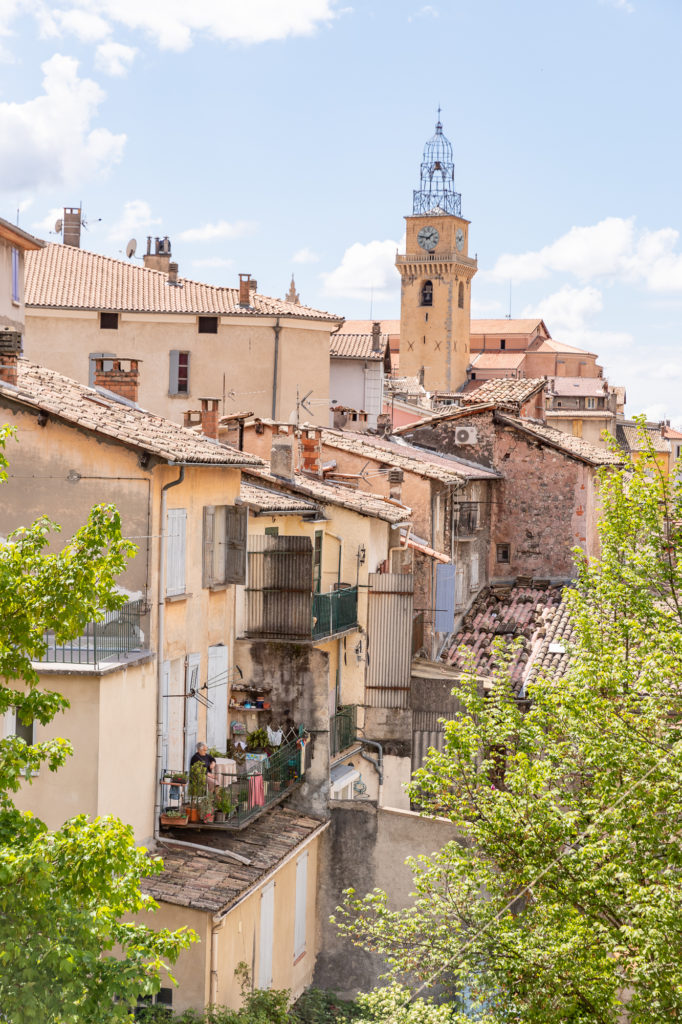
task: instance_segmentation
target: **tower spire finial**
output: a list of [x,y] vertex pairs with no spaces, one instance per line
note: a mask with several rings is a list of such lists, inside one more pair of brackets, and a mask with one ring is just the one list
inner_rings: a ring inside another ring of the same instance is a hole
[[442,124],[440,120],[441,108],[439,103],[437,110],[438,118],[434,135],[426,143],[421,165],[420,188],[413,193],[413,214],[452,214],[461,217],[461,195],[454,190],[454,164],[451,144],[444,134]]

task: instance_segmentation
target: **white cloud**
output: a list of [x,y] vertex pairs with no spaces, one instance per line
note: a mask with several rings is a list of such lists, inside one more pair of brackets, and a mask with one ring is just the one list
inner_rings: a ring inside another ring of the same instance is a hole
[[105,94],[95,82],[78,76],[78,62],[72,58],[56,54],[42,65],[43,77],[43,94],[24,103],[0,102],[0,136],[3,140],[0,156],[0,179],[2,190],[8,192],[40,186],[68,186],[87,179],[121,159],[126,138],[124,134],[115,135],[107,129],[90,127]]
[[114,76],[123,76],[129,71],[135,56],[138,51],[133,47],[111,41],[98,45],[95,55],[95,64],[97,68],[106,74]]
[[318,254],[309,248],[305,247],[295,253],[292,258],[292,262],[302,264],[319,262],[320,258],[319,254]]
[[76,8],[68,10],[54,10],[52,15],[56,23],[64,31],[73,33],[83,42],[96,42],[107,37],[111,31],[110,24],[100,16],[92,11]]
[[395,258],[399,243],[392,240],[377,241],[366,243],[356,243],[347,248],[338,267],[331,272],[322,274],[325,292],[330,295],[352,298],[364,298],[372,294],[378,299],[393,297],[399,288],[399,276],[395,268]]
[[625,11],[627,13],[634,13],[635,9],[635,5],[629,1],[631,0],[600,0],[600,3],[605,4],[614,8]]
[[522,313],[522,317],[540,317],[545,321],[552,336],[558,340],[598,353],[605,349],[620,349],[632,345],[634,339],[632,335],[626,332],[602,331],[591,326],[591,321],[602,311],[603,305],[602,293],[591,285],[579,289],[565,285],[557,291],[539,302],[525,308]]
[[50,209],[48,213],[40,220],[33,223],[31,228],[45,232],[54,232],[54,227],[57,220],[63,218],[63,208],[59,207],[55,207]]
[[436,19],[440,16],[438,10],[430,4],[426,4],[412,15],[408,16],[408,22],[413,22],[416,18],[429,17]]
[[162,223],[161,218],[153,217],[149,204],[142,200],[132,200],[124,204],[123,211],[120,219],[112,226],[107,236],[112,240],[116,240],[124,244],[132,236],[138,233],[145,233]]
[[234,266],[235,261],[231,259],[218,257],[206,258],[192,260],[191,262],[193,266],[201,268],[229,268]]
[[213,224],[209,223],[197,228],[188,229],[182,232],[178,236],[180,240],[188,242],[211,241],[221,239],[234,239],[252,233],[256,226],[254,222],[248,221],[237,221],[233,223],[221,220]]

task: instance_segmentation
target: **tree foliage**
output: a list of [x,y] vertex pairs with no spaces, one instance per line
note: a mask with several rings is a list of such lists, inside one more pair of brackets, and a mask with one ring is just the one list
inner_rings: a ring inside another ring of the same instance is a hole
[[[174,961],[193,936],[184,930],[173,933],[123,921],[126,916],[153,910],[157,904],[140,892],[140,878],[162,870],[161,861],[135,845],[132,829],[116,819],[76,817],[51,833],[41,821],[16,809],[12,796],[42,768],[56,771],[72,751],[67,739],[56,739],[29,745],[15,735],[0,740],[0,1017],[15,1024],[97,1024],[125,1018],[140,994],[158,990],[162,969]],[[15,531],[0,547],[0,716],[12,710],[26,726],[36,721],[44,725],[69,706],[64,697],[39,685],[39,676],[32,664],[46,652],[45,632],[50,630],[58,644],[80,635],[88,623],[121,606],[126,600],[114,585],[136,548],[122,537],[120,517],[114,505],[94,507],[83,527],[57,552],[47,549],[58,526],[45,517]],[[12,430],[0,427],[0,482],[6,479],[7,460],[3,450]]]
[[382,953],[392,974],[439,982],[498,1024],[617,1024],[656,1024],[682,1019],[682,559],[682,488],[677,478],[667,482],[650,451],[647,459],[601,477],[601,558],[588,562],[580,556],[577,585],[565,594],[574,630],[569,671],[563,678],[541,675],[529,688],[528,710],[514,698],[506,669],[510,652],[499,646],[491,692],[485,693],[471,671],[455,691],[464,709],[457,720],[446,724],[444,753],[433,752],[413,780],[412,794],[430,814],[446,815],[456,824],[459,838],[434,855],[414,862],[415,898],[408,910],[391,911],[385,893],[376,891],[359,900],[351,890],[340,913],[340,926],[354,943]]

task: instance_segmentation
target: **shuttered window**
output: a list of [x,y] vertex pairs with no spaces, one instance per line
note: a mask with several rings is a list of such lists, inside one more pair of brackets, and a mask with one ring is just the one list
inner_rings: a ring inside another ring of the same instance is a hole
[[470,561],[470,589],[475,590],[479,587],[479,555],[476,553],[472,553]]
[[221,644],[208,647],[208,675],[206,685],[206,693],[209,703],[206,713],[206,737],[209,748],[215,748],[220,751],[225,751],[227,747],[227,716],[228,712],[227,695],[228,671],[228,650],[226,646]]
[[185,509],[170,509],[167,513],[166,562],[166,596],[184,594],[186,590],[185,573],[186,551],[186,524],[187,514]]
[[169,354],[169,395],[185,395],[189,394],[189,389],[190,353],[185,351],[171,350]]
[[245,584],[246,578],[247,508],[232,506],[205,506],[203,513],[203,586],[208,588],[229,584]]
[[296,866],[295,920],[294,931],[294,961],[306,951],[306,927],[307,905],[307,880],[308,852],[306,851],[298,858]]
[[20,298],[20,284],[19,261],[19,250],[14,246],[11,251],[12,275],[12,301],[19,304]]

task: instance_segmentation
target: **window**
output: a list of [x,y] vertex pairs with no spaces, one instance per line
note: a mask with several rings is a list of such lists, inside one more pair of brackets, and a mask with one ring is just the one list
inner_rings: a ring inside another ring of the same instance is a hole
[[218,316],[198,316],[198,333],[214,334],[218,333]]
[[501,339],[500,342],[500,350],[502,351],[506,350],[506,339]]
[[471,556],[470,565],[470,590],[477,590],[479,586],[479,557],[477,553],[473,553]]
[[264,532],[266,536],[279,536],[279,528],[275,526],[269,526],[271,527],[266,527]]
[[119,326],[119,314],[111,312],[100,312],[100,329],[117,330]]
[[170,365],[169,392],[170,395],[189,395],[190,352],[173,350],[169,354]]
[[454,506],[453,513],[453,524],[455,532],[463,536],[470,534],[479,528],[479,508],[477,502],[460,502]]
[[308,854],[306,850],[298,859],[296,865],[295,917],[294,930],[294,962],[306,952],[306,927],[307,905],[307,878]]
[[510,564],[510,545],[507,543],[501,543],[496,545],[496,559],[498,563],[505,564]]
[[246,584],[247,508],[240,506],[205,506],[203,513],[203,587],[212,588],[229,584]]
[[460,282],[458,288],[458,308],[464,309],[464,286],[463,282]]
[[471,373],[471,379],[474,380],[476,379],[476,373],[475,371]]
[[185,594],[186,590],[185,568],[186,556],[186,524],[187,514],[185,509],[169,509],[167,513],[166,564],[166,596]]
[[319,594],[321,590],[322,574],[322,553],[323,531],[316,530],[314,536],[313,559],[313,591]]
[[18,303],[20,302],[19,274],[19,250],[14,246],[11,251],[12,279],[12,301]]
[[432,306],[433,302],[433,285],[430,280],[425,282],[421,289],[420,298],[420,306]]
[[573,436],[578,437],[578,438],[582,437],[582,420],[578,419],[574,419],[572,422],[572,430]]
[[586,409],[596,409],[596,399],[593,397],[586,397]]

